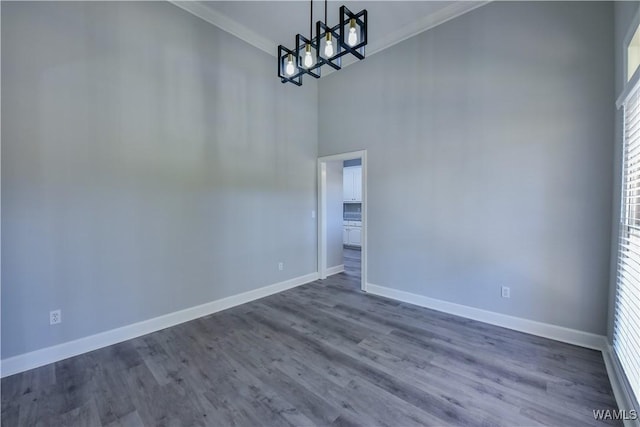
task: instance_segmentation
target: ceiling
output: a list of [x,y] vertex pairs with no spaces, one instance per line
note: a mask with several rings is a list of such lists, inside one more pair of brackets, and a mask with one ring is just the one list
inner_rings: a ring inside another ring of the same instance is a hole
[[[277,48],[279,44],[292,48],[295,44],[295,36],[297,32],[308,37],[310,2],[306,1],[171,1],[176,5],[229,32],[274,56],[277,56]],[[339,7],[344,4],[354,13],[367,8],[369,21],[367,55],[370,55],[487,3],[486,1],[359,1],[328,1],[328,24],[332,26],[338,22]],[[314,1],[314,12],[313,21],[324,20],[324,1]]]

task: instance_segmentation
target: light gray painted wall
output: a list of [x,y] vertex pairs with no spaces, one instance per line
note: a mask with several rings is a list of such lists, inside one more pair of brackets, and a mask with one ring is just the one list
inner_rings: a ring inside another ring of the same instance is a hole
[[[2,358],[68,341],[317,271],[316,264],[316,224],[310,213],[316,208],[317,85],[308,79],[302,88],[281,84],[276,77],[274,58],[166,2],[2,3]],[[49,327],[49,310],[61,308],[63,324]],[[277,270],[279,260],[286,264],[283,272]]]
[[[613,201],[611,255],[609,309],[607,335],[610,342],[612,342],[613,336],[614,307],[615,303],[617,263],[618,231],[620,212],[621,177],[623,138],[623,110],[615,110],[614,145],[613,184]],[[640,11],[640,3],[633,1],[616,1],[614,5],[614,49],[615,65],[614,78],[616,99],[622,93],[626,79],[626,73],[624,61],[625,39],[634,19]]]
[[[326,155],[368,149],[369,282],[442,300],[598,334],[606,333],[611,212],[613,109],[613,4],[590,2],[494,2],[319,80],[319,123],[333,123],[319,128],[319,155]],[[500,299],[500,285],[511,286],[511,299]]]
[[343,255],[343,202],[344,198],[343,189],[343,166],[342,161],[331,161],[327,163],[327,267],[332,267],[344,264]]

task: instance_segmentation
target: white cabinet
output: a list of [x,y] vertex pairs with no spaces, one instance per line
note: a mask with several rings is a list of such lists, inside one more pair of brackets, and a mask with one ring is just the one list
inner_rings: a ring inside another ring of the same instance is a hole
[[343,197],[344,201],[353,201],[355,196],[354,191],[354,174],[353,167],[347,167],[343,169]]
[[361,241],[361,227],[353,227],[350,229],[349,236],[349,244],[353,246],[361,246],[362,242]]
[[360,221],[345,221],[343,229],[343,244],[353,246],[361,247],[362,243],[362,229]]
[[357,166],[354,170],[354,197],[355,201],[360,202],[362,201],[362,170],[361,166]]
[[345,202],[362,202],[362,166],[351,166],[343,168],[343,194]]

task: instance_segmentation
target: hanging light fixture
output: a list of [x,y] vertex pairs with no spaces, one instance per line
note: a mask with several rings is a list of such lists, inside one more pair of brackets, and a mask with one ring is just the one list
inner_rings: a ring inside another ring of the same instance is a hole
[[310,0],[310,18],[309,39],[297,33],[295,49],[291,50],[282,45],[278,46],[278,76],[283,83],[291,83],[302,86],[302,75],[307,74],[315,78],[321,78],[320,70],[323,65],[328,65],[336,70],[340,70],[342,55],[351,54],[360,60],[365,59],[365,47],[367,43],[367,11],[363,10],[355,14],[343,5],[340,9],[340,22],[333,27],[327,25],[327,0],[325,0],[325,21],[316,21],[316,37],[313,36],[313,0]]

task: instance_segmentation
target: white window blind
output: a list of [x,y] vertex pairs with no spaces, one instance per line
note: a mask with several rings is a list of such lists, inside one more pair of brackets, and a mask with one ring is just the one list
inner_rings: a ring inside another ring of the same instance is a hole
[[619,246],[617,273],[617,288],[614,333],[614,348],[637,401],[640,396],[640,93],[639,86],[635,86],[632,94],[624,104],[624,139],[622,189]]

